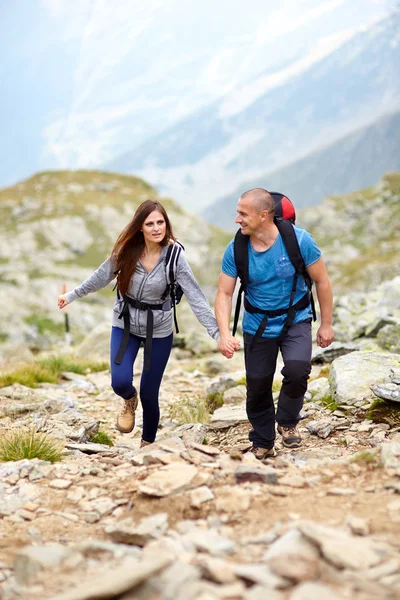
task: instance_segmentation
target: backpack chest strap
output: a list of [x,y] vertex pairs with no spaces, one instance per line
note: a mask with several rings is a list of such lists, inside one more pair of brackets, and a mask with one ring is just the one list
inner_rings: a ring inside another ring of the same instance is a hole
[[278,338],[281,339],[293,323],[297,311],[307,308],[310,304],[310,293],[306,291],[306,294],[299,299],[295,304],[286,308],[274,310],[263,310],[252,305],[246,297],[244,299],[244,307],[246,311],[252,314],[260,314],[264,315],[262,320],[254,336],[250,345],[250,350],[251,350],[255,341],[262,336],[268,322],[268,318],[272,318],[280,316],[287,315],[282,331]]

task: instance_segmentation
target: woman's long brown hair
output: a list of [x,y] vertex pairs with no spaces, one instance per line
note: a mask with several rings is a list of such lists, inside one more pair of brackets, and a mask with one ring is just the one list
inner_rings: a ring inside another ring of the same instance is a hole
[[139,205],[132,219],[120,234],[114,245],[111,255],[111,259],[114,263],[116,271],[118,271],[117,280],[117,284],[119,292],[123,297],[127,292],[130,281],[136,269],[138,261],[144,249],[145,245],[144,237],[141,229],[148,216],[154,211],[158,211],[163,215],[166,225],[166,233],[159,245],[166,246],[171,241],[175,241],[170,221],[164,208],[160,202],[148,199]]

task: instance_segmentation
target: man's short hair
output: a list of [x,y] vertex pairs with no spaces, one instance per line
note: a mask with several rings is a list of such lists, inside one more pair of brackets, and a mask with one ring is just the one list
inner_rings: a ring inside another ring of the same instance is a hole
[[267,210],[269,214],[274,214],[275,210],[275,205],[274,201],[272,197],[268,191],[262,188],[254,188],[243,193],[239,198],[246,199],[244,198],[251,200],[254,205],[255,209],[260,212]]

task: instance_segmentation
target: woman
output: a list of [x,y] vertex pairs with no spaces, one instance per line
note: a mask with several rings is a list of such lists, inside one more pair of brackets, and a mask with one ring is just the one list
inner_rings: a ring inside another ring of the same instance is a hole
[[[146,200],[138,208],[133,218],[119,236],[108,259],[85,281],[72,291],[58,297],[58,305],[61,310],[74,300],[105,287],[117,275],[117,297],[113,311],[110,360],[111,366],[111,384],[115,393],[124,399],[124,405],[117,419],[116,426],[121,433],[128,433],[133,430],[138,399],[137,391],[133,385],[133,366],[141,342],[145,341],[145,365],[140,382],[140,396],[143,409],[143,427],[141,447],[154,442],[159,422],[159,390],[163,374],[171,352],[173,337],[173,322],[170,302],[166,301],[167,282],[165,261],[168,245],[177,243],[166,211],[158,201]],[[181,286],[195,315],[213,339],[218,340],[219,334],[216,320],[202,291],[196,281],[182,251],[178,259],[176,271],[176,282]]]

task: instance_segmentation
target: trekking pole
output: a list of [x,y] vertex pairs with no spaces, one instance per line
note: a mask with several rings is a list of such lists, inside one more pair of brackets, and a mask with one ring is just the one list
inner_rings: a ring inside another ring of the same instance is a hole
[[[68,348],[71,346],[71,339],[69,323],[69,318],[67,308],[66,309],[65,307],[64,312],[65,336],[65,343]],[[66,283],[64,283],[61,289],[61,293],[64,294],[66,293],[67,289]]]

